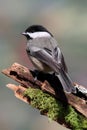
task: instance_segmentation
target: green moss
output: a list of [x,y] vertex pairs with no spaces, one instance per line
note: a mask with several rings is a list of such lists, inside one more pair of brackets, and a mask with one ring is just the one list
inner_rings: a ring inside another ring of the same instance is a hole
[[66,113],[65,119],[66,123],[70,124],[72,128],[73,125],[73,129],[76,130],[86,130],[87,128],[87,119],[75,111],[75,109],[70,106],[69,106]]
[[29,96],[29,97],[31,100],[31,105],[36,108],[37,108],[42,112],[46,112],[48,117],[52,120],[57,120],[62,121],[66,123],[68,125],[74,130],[87,130],[87,119],[75,111],[76,110],[69,105],[65,108],[63,104],[59,101],[57,100],[53,97],[46,93],[45,93],[38,89],[37,89],[30,88],[26,90],[24,94],[25,96]]

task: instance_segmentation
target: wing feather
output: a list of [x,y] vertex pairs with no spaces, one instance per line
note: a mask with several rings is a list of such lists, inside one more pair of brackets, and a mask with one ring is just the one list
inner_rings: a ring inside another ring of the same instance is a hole
[[66,73],[68,70],[66,65],[65,62],[63,55],[59,47],[57,46],[53,49],[52,54],[52,55],[55,60],[61,67]]
[[54,60],[56,59],[53,59],[52,55],[49,54],[46,50],[33,46],[31,47],[30,48],[30,55],[34,56],[36,58],[44,63],[50,67],[57,73],[59,73],[60,67],[56,61]]

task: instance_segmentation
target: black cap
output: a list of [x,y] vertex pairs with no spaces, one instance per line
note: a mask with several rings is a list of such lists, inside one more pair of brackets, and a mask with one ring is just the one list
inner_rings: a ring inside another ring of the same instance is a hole
[[27,32],[33,33],[36,32],[47,32],[52,36],[53,36],[46,28],[41,25],[33,25],[29,27],[24,31]]

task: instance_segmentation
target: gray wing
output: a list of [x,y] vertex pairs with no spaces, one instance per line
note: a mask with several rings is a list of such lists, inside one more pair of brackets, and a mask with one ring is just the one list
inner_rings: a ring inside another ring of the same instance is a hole
[[70,77],[67,72],[68,72],[67,67],[65,63],[63,55],[59,47],[57,46],[53,49],[52,53],[52,57],[53,57],[60,67],[60,72],[58,76],[59,80],[60,80],[63,87],[66,92],[74,92],[75,94],[76,90],[73,86],[73,83]]
[[[27,49],[30,50],[31,50],[32,45],[33,46],[37,48],[37,47],[43,50],[45,52],[42,54],[46,55],[45,54],[47,55],[47,53],[51,56],[52,60],[55,60],[53,61],[57,62],[57,64],[61,66],[62,69],[66,72],[67,72],[67,68],[65,63],[64,58],[60,49],[58,46],[58,44],[56,40],[52,37],[51,38],[47,37],[43,37],[45,38],[38,38],[40,39],[37,38],[30,41],[29,42],[28,44],[27,42]],[[34,54],[36,50],[34,48]],[[42,52],[38,52],[39,54]]]
[[30,47],[29,48],[29,53],[32,57],[33,56],[44,63],[50,67],[57,73],[59,73],[60,67],[56,61],[54,60],[56,59],[53,59],[52,55],[49,53],[44,49],[39,48],[39,47],[32,46]]
[[[48,39],[50,38],[45,38],[45,43],[44,45],[44,41],[41,37],[38,42],[38,39],[34,40],[33,39],[33,44],[32,41],[31,41],[27,47],[27,52],[30,50],[32,50],[31,55],[35,57],[41,61],[45,63],[48,65],[54,70],[53,63],[57,64],[56,65],[56,66],[60,66],[62,70],[63,69],[66,73],[67,72],[67,68],[65,63],[64,58],[60,49],[58,46],[58,45],[55,39],[54,38]],[[42,61],[42,56],[43,54],[43,59],[45,60]],[[49,65],[50,62],[52,65]],[[47,57],[51,56],[50,57],[50,58]],[[47,59],[47,63],[46,61]],[[51,63],[50,61],[51,59]]]
[[[66,68],[62,68],[62,64],[63,64],[61,59],[61,55],[57,54],[57,58],[56,56],[56,53],[54,53],[53,57],[49,52],[48,54],[49,50],[47,53],[46,49],[42,49],[38,47],[32,46],[28,48],[31,50],[29,50],[29,54],[34,57],[41,61],[47,65],[51,68],[52,68],[53,71],[57,73],[63,87],[66,92],[75,92],[75,90],[73,88],[73,84],[70,78],[66,72],[63,70]],[[58,60],[59,57],[59,62]]]
[[55,60],[66,73],[68,70],[66,65],[65,62],[63,55],[59,47],[57,46],[53,49],[52,54],[52,56]]

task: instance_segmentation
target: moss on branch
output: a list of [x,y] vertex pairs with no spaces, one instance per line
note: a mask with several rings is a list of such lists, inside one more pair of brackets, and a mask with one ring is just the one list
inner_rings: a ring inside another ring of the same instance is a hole
[[[17,63],[15,63],[10,67],[8,68],[3,70],[2,73],[11,78],[19,83],[20,83],[20,85],[8,84],[7,87],[13,91],[15,96],[19,99],[27,103],[40,110],[40,113],[47,116],[52,120],[54,120],[58,122],[62,125],[73,130],[87,130],[87,95],[83,96],[85,94],[83,93],[81,93],[84,88],[83,86],[76,84],[78,83],[73,83],[74,87],[78,86],[76,87],[80,89],[76,89],[81,91],[77,91],[76,95],[67,93],[64,92],[60,83],[57,77],[50,74],[39,73],[38,80],[35,81],[34,79],[35,75],[35,72],[33,72],[27,68]],[[86,95],[86,90],[85,88],[85,93]]]
[[39,89],[30,88],[28,89],[24,92],[24,96],[30,97],[29,98],[32,106],[39,109],[41,113],[43,113],[44,115],[44,113],[52,120],[61,121],[61,125],[62,124],[65,122],[67,126],[69,126],[74,130],[87,130],[87,119],[79,113],[72,107],[70,105],[66,105],[66,106],[61,103],[61,102],[57,100],[53,97],[46,93],[45,93]]

